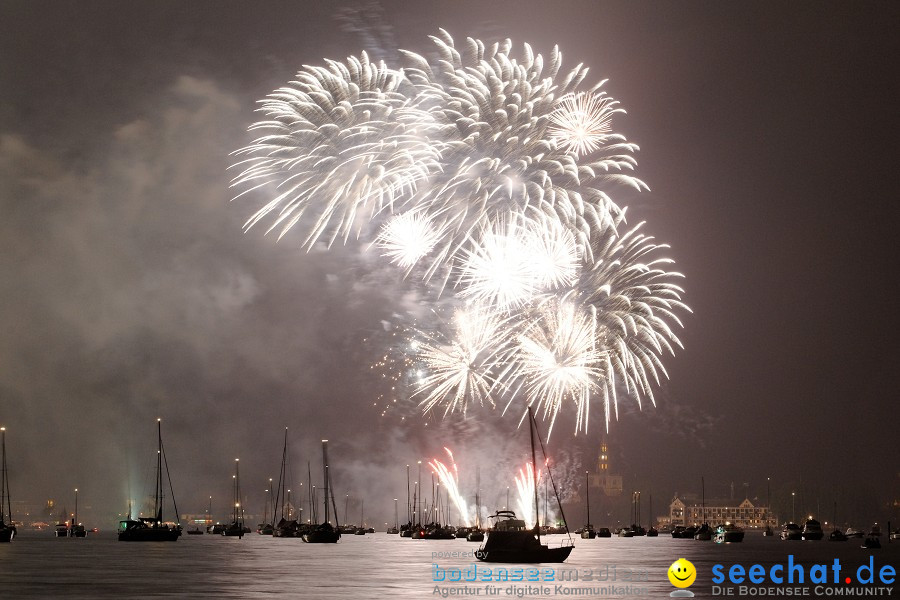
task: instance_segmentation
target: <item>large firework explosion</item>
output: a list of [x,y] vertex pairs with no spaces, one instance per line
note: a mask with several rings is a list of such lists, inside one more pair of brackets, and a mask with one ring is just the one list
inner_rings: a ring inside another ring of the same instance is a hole
[[303,69],[294,81],[268,95],[259,109],[266,117],[250,128],[260,136],[237,152],[235,185],[244,194],[267,193],[267,198],[246,223],[246,229],[266,220],[279,237],[292,229],[301,232],[305,248],[354,238],[373,245],[409,278],[423,282],[442,309],[451,304],[453,313],[434,326],[413,328],[401,345],[409,352],[408,370],[417,373],[413,395],[423,411],[466,412],[471,403],[519,412],[532,405],[552,424],[561,410],[575,410],[576,432],[587,429],[591,403],[600,402],[607,426],[621,396],[653,401],[652,387],[666,374],[661,359],[680,344],[672,326],[681,326],[678,314],[688,310],[663,245],[625,223],[625,209],[612,198],[619,185],[643,191],[647,186],[633,175],[637,147],[613,131],[613,116],[624,111],[601,89],[604,82],[580,90],[589,70],[582,65],[561,73],[562,54],[555,47],[546,61],[528,45],[515,57],[509,40],[489,45],[470,38],[459,48],[445,31],[434,37],[436,60],[404,50],[405,64],[395,66],[369,60],[366,54]]

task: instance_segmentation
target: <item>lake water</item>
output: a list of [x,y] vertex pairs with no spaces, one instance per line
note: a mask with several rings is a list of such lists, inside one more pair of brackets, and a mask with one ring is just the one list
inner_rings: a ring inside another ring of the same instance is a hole
[[[513,576],[516,568],[537,568],[544,582],[482,581],[485,568],[495,569],[501,565],[479,562],[468,556],[448,556],[472,551],[479,545],[461,540],[413,540],[383,533],[344,537],[339,544],[309,545],[298,539],[273,538],[252,533],[241,539],[210,535],[184,536],[175,543],[118,543],[114,532],[102,532],[83,539],[54,538],[52,531],[25,531],[10,544],[0,544],[0,598],[259,598],[439,598],[442,591],[454,598],[541,598],[596,597],[602,593],[616,597],[665,598],[674,590],[666,575],[670,564],[682,556],[697,567],[697,581],[689,588],[696,597],[715,597],[712,579],[712,566],[722,563],[726,571],[734,564],[761,564],[768,571],[773,564],[787,564],[791,554],[795,564],[805,565],[806,583],[780,587],[807,588],[807,597],[833,597],[836,589],[861,589],[856,580],[857,567],[873,562],[876,572],[887,564],[897,570],[900,553],[900,542],[888,543],[883,535],[881,549],[863,550],[859,539],[846,542],[786,542],[749,532],[743,543],[720,545],[710,542],[674,539],[667,535],[654,538],[575,539],[576,546],[568,561],[560,565],[505,565]],[[829,583],[819,589],[809,581],[809,569],[816,564],[828,565]],[[876,583],[863,586],[886,597],[900,597],[900,586],[895,582],[886,586]],[[591,576],[591,581],[561,581],[563,570]],[[449,578],[471,576],[473,562],[478,564],[478,582],[450,582]],[[779,586],[769,583],[752,586],[751,592],[767,591],[770,598]],[[830,583],[835,558],[841,563],[841,584]],[[555,569],[554,581],[546,582],[545,569]],[[726,580],[720,587],[732,587],[736,597],[741,590]],[[552,546],[566,536],[547,536]],[[848,573],[855,580],[849,586],[842,581]],[[488,585],[497,589],[498,594],[488,595]]]

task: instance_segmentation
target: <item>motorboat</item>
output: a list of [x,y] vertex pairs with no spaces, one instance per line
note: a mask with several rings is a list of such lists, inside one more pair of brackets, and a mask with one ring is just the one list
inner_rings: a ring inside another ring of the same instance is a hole
[[726,523],[717,527],[714,539],[716,543],[734,543],[743,541],[745,533],[742,527],[732,523]]
[[810,517],[804,524],[802,531],[802,540],[811,540],[815,541],[823,539],[824,534],[821,525],[819,521]]
[[803,539],[803,532],[800,526],[795,523],[786,523],[783,527],[780,536],[781,540],[787,540],[798,541]]

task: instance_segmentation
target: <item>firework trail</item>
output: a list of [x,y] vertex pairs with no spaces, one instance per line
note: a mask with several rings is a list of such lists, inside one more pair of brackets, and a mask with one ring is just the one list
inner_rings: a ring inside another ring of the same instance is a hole
[[519,468],[519,474],[515,476],[516,487],[518,494],[518,502],[519,516],[525,521],[528,528],[535,527],[535,508],[534,504],[535,494],[535,484],[540,485],[541,475],[541,471],[537,472],[536,477],[530,461],[524,468]]
[[450,500],[455,506],[465,527],[470,526],[470,521],[469,510],[466,502],[460,493],[458,488],[459,476],[458,469],[450,449],[445,447],[444,449],[448,454],[450,462],[450,467],[445,466],[440,460],[434,459],[428,463],[434,472],[438,475],[440,482],[446,489]]
[[555,47],[546,60],[525,44],[517,56],[509,40],[489,45],[470,37],[459,47],[443,29],[433,40],[437,61],[405,50],[400,66],[370,61],[366,54],[303,69],[292,82],[270,94],[260,105],[265,118],[250,128],[259,136],[235,154],[237,197],[266,197],[245,224],[247,229],[265,221],[280,237],[296,229],[305,248],[356,238],[377,248],[385,259],[425,286],[430,302],[455,304],[453,318],[414,328],[405,344],[412,349],[407,372],[422,372],[412,387],[423,411],[466,412],[470,404],[494,407],[501,398],[506,410],[535,406],[552,425],[560,411],[574,409],[577,432],[587,430],[591,403],[601,404],[607,429],[620,396],[654,402],[652,390],[667,375],[661,359],[681,345],[673,329],[682,326],[679,314],[688,312],[664,245],[641,233],[641,226],[625,229],[625,209],[612,198],[617,188],[648,189],[634,174],[636,146],[614,131],[613,118],[625,111],[597,85],[581,88],[589,70],[582,65],[562,72],[562,55]]

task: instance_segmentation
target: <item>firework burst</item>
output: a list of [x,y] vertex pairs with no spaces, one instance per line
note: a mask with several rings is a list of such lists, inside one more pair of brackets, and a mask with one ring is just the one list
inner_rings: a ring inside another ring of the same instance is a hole
[[559,145],[579,156],[592,153],[602,149],[611,140],[624,140],[619,136],[611,134],[611,125],[613,114],[625,111],[616,107],[618,103],[602,93],[592,92],[569,93],[560,99],[556,110],[551,116],[552,125],[549,130],[552,139]]
[[453,336],[449,339],[422,331],[425,340],[417,344],[417,356],[425,365],[427,373],[418,384],[419,393],[428,394],[419,402],[426,412],[441,403],[445,406],[444,414],[457,410],[465,413],[470,399],[482,404],[496,405],[491,395],[497,383],[494,374],[498,357],[505,347],[502,340],[508,336],[504,321],[496,311],[473,304],[456,310],[453,319]]
[[260,105],[265,118],[250,128],[259,136],[235,154],[237,197],[265,197],[246,223],[247,230],[265,221],[280,237],[297,228],[304,247],[354,238],[375,245],[389,262],[421,279],[431,301],[457,305],[452,320],[415,330],[416,346],[403,370],[417,373],[414,396],[425,413],[437,409],[465,414],[470,404],[494,407],[501,397],[509,407],[536,406],[551,423],[570,405],[576,414],[576,432],[587,429],[591,402],[602,403],[607,428],[620,396],[653,401],[652,389],[666,374],[662,358],[681,345],[674,332],[686,307],[664,244],[657,244],[637,227],[625,230],[625,209],[613,197],[622,186],[641,191],[648,187],[634,175],[636,146],[614,130],[614,117],[625,112],[599,85],[581,88],[589,70],[582,64],[563,72],[561,52],[555,47],[546,59],[525,44],[517,54],[509,40],[488,45],[469,37],[460,46],[443,30],[431,39],[438,57],[434,62],[415,52],[402,51],[402,66],[370,61],[366,54],[303,69],[292,82],[270,94]]

